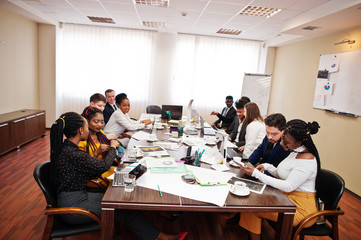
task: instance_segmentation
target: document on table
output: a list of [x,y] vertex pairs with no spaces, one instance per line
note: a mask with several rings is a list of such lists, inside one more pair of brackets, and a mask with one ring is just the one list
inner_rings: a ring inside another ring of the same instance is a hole
[[133,138],[140,141],[142,140],[146,140],[148,139],[150,134],[143,131],[137,131],[139,132],[135,132],[132,136],[132,138]]
[[145,157],[144,159],[148,168],[152,168],[154,167],[158,168],[163,167],[169,168],[170,167],[177,167],[177,165],[174,158],[168,157],[155,158],[153,157]]
[[[148,170],[142,177],[137,180],[137,185],[148,188],[158,191],[158,184],[161,191],[164,192],[195,200],[214,204],[221,207],[223,207],[229,192],[230,185],[214,186],[202,186],[198,184],[190,184],[183,181],[181,179],[182,174],[153,174]],[[199,167],[187,166],[188,169],[198,168]],[[215,170],[204,169],[205,171],[209,171],[216,172]],[[232,176],[227,179],[229,180]]]
[[213,185],[222,185],[227,184],[227,183],[230,179],[236,175],[236,174],[228,172],[221,172],[204,168],[197,167],[191,166],[186,166],[187,168],[197,180],[198,181],[200,185],[206,186]]

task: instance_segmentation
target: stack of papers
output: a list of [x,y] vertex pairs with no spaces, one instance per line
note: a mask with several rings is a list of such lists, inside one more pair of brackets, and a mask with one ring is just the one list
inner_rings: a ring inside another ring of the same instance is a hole
[[132,139],[133,138],[140,141],[144,140],[148,140],[150,134],[143,131],[139,131],[135,133],[132,135]]
[[187,168],[192,174],[196,179],[198,183],[202,186],[203,186],[226,185],[229,180],[237,174],[233,173],[229,173],[212,170],[207,169],[198,167],[191,166],[187,166]]

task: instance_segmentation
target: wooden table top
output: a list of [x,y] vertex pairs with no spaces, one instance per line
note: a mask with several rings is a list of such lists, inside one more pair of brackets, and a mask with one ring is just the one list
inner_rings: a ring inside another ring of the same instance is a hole
[[[102,203],[103,207],[134,209],[172,211],[176,210],[183,211],[206,211],[223,212],[244,211],[255,212],[253,211],[266,212],[293,212],[296,210],[296,206],[279,190],[269,186],[267,186],[262,194],[252,193],[245,197],[240,197],[229,193],[224,206],[220,207],[213,204],[198,201],[163,192],[161,197],[158,191],[138,186],[135,187],[134,191],[130,193],[126,193],[123,187],[117,187],[109,186],[103,198]],[[183,145],[179,150],[175,151],[167,150],[171,157],[178,159],[186,156],[187,145]],[[149,146],[153,144],[146,141],[138,141],[132,138],[128,144],[128,148],[131,148],[135,145]],[[255,180],[254,178],[247,176],[241,169],[229,166],[232,172],[236,173],[238,178],[239,177]],[[159,140],[162,140],[168,130],[166,128],[163,130],[153,130],[153,133],[156,133]],[[201,167],[210,168],[210,165],[202,163]],[[127,158],[126,153],[124,157]]]

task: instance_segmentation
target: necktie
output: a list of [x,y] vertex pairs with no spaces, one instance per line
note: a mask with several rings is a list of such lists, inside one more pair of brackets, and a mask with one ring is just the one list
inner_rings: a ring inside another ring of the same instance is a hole
[[225,108],[225,109],[222,115],[225,116],[226,116],[227,112],[228,112],[229,108]]
[[267,149],[265,156],[263,158],[262,162],[265,163],[268,159],[273,149],[274,145],[274,143],[270,143]]
[[117,110],[117,108],[115,104],[113,106],[114,110]]

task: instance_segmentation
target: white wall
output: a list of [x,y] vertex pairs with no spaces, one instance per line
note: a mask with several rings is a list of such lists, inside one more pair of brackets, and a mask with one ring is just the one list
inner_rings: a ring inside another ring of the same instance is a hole
[[39,95],[38,72],[38,33],[37,24],[32,21],[1,8],[0,9],[0,40],[7,42],[0,45],[0,81],[1,87],[0,102],[2,103],[0,109],[0,114],[14,111],[22,109],[39,109]]
[[[361,26],[355,28],[349,29],[325,36],[277,48],[276,51],[275,64],[272,83],[269,113],[280,112],[284,114],[288,120],[298,118],[308,121],[317,121],[321,127],[318,134],[313,136],[314,141],[318,149],[320,155],[322,167],[334,171],[343,177],[346,183],[346,187],[357,194],[361,196],[361,189],[360,172],[361,165],[359,149],[361,141],[361,117],[355,118],[331,113],[321,110],[312,108],[319,58],[320,54],[334,53],[361,49]],[[350,45],[346,44],[342,45],[335,45],[333,44],[351,36],[351,38],[356,40],[356,44]]]

